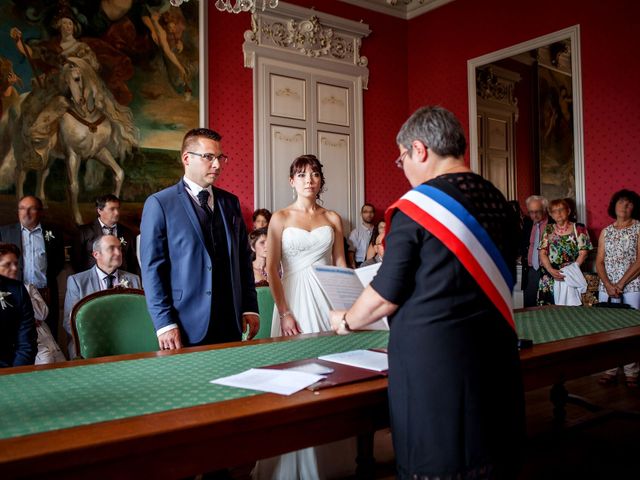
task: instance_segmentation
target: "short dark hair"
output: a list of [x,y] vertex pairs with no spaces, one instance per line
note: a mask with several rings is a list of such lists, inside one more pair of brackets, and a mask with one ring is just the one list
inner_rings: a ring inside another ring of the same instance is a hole
[[1,257],[8,254],[15,254],[18,259],[21,255],[20,248],[16,245],[12,243],[0,242],[0,257]]
[[631,215],[633,219],[640,220],[640,196],[634,191],[626,189],[622,189],[614,193],[609,203],[608,210],[607,209],[608,214],[611,218],[616,219],[615,207],[618,201],[622,199],[626,199],[633,204],[633,209]]
[[322,170],[323,166],[315,155],[310,154],[306,154],[298,157],[293,161],[290,167],[290,178],[293,178],[296,173],[304,171],[307,166],[310,166],[313,172],[316,172],[320,174],[321,180],[320,190],[317,195],[317,198],[320,198],[320,194],[324,192],[325,178]]
[[222,137],[220,134],[213,130],[206,128],[196,128],[188,131],[184,136],[181,149],[181,153],[183,154],[190,149],[193,144],[197,139],[202,137],[207,138],[214,141],[221,141]]
[[260,209],[256,209],[253,213],[252,217],[252,221],[255,222],[258,216],[262,216],[266,219],[267,223],[269,223],[272,215],[271,212],[267,209],[262,208]]
[[38,204],[38,208],[41,210],[43,210],[44,206],[42,200],[38,197],[34,195],[24,195],[24,196],[20,198],[18,203],[22,202],[25,199],[29,198],[33,198],[36,202]]
[[258,240],[263,236],[267,236],[268,232],[268,227],[261,227],[263,228],[256,229],[249,233],[249,240],[252,251],[252,260],[256,260],[255,247]]
[[402,126],[396,137],[396,142],[400,145],[404,146],[407,150],[411,150],[411,145],[414,140],[420,141],[440,157],[452,156],[458,158],[465,154],[467,144],[463,129],[460,123],[453,113],[439,106],[426,106],[420,108],[409,117]]
[[364,203],[361,208],[361,209],[360,213],[362,213],[365,207],[371,207],[374,211],[375,214],[375,208],[373,204],[369,203]]
[[102,210],[103,210],[108,202],[116,202],[120,204],[121,200],[115,195],[111,194],[104,194],[106,195],[101,195],[95,198],[95,204],[97,209]]

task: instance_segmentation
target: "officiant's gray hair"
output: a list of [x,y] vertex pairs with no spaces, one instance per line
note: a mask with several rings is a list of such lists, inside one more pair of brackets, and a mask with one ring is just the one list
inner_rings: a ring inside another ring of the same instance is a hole
[[418,140],[440,157],[452,157],[457,158],[464,156],[467,144],[463,129],[460,123],[453,113],[439,106],[423,106],[410,116],[402,126],[396,137],[397,144],[404,146],[407,150],[411,150],[413,141]]

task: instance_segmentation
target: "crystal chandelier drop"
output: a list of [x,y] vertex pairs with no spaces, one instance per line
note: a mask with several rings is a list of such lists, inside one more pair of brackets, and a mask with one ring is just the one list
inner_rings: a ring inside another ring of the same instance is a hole
[[[255,14],[256,8],[260,8],[263,12],[267,7],[272,8],[276,8],[278,4],[278,0],[216,0],[215,5],[216,9],[220,11],[224,11],[232,13],[250,12]],[[170,4],[176,7],[180,6],[181,4],[190,1],[188,0],[170,0]]]

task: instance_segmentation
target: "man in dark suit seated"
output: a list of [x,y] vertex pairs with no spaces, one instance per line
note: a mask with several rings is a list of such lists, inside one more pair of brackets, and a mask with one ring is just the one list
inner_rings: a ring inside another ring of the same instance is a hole
[[78,227],[78,234],[74,240],[73,257],[73,267],[76,272],[84,271],[96,264],[93,254],[93,243],[96,238],[102,235],[114,235],[121,241],[122,251],[122,269],[139,275],[139,264],[136,256],[135,235],[129,228],[119,223],[121,203],[119,197],[110,194],[97,197],[95,201],[97,217],[93,222]]
[[43,207],[42,201],[37,197],[29,195],[22,198],[18,204],[18,213],[19,223],[7,225],[0,227],[0,241],[17,245],[22,253],[19,262],[19,272],[18,279],[26,283],[34,285],[39,291],[49,308],[49,313],[45,321],[49,327],[53,336],[57,339],[59,310],[57,277],[64,265],[64,251],[63,236],[60,231],[45,223],[41,223],[41,218]]
[[0,368],[27,365],[33,365],[36,357],[37,347],[35,322],[31,300],[25,287],[20,281],[0,276]]
[[260,328],[250,246],[238,199],[235,195],[213,186],[228,159],[221,148],[221,135],[209,129],[193,129],[185,135],[181,150],[181,158],[185,173],[178,183],[150,196],[145,202],[141,224],[141,264],[148,309],[156,329],[161,349],[175,349],[187,346],[217,343],[240,340],[246,324],[250,325],[250,337],[254,337]]
[[122,249],[120,239],[112,235],[101,235],[94,240],[92,248],[95,265],[87,270],[68,277],[67,282],[67,288],[64,305],[64,316],[63,325],[69,339],[68,347],[69,351],[69,358],[74,359],[76,353],[73,345],[71,329],[71,315],[73,308],[81,299],[94,292],[116,287],[133,288],[141,288],[141,283],[138,275],[119,269],[122,263]]

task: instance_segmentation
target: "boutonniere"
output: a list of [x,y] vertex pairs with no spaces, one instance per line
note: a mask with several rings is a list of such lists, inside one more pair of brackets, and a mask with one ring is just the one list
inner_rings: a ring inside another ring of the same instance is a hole
[[51,230],[46,230],[44,234],[44,240],[48,242],[55,238]]
[[130,288],[130,280],[126,277],[122,277],[119,284],[122,288]]
[[123,238],[125,237],[120,237],[119,239],[121,243],[121,244],[123,247],[127,245],[127,241]]
[[0,291],[0,306],[3,310],[6,308],[10,307],[11,305],[6,298],[11,295],[11,292],[4,292]]

